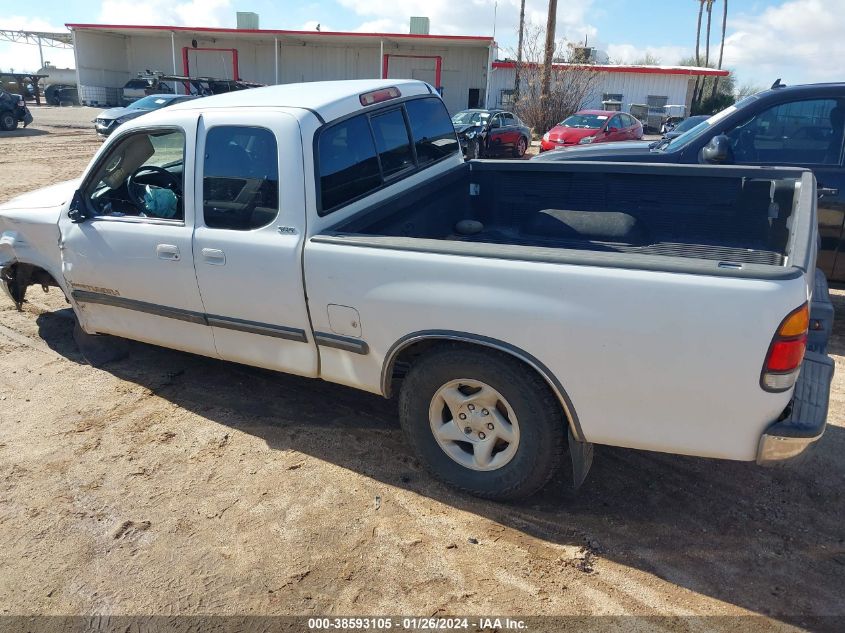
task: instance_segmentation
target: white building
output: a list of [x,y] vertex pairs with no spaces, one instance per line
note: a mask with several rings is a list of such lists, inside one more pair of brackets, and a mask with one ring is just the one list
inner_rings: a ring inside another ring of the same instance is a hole
[[[674,66],[634,66],[596,64],[587,67],[599,74],[599,80],[588,102],[583,105],[583,109],[622,110],[630,113],[632,105],[646,106],[652,109],[661,109],[667,105],[684,105],[688,114],[696,76],[727,76],[729,71],[706,68]],[[490,107],[510,108],[515,80],[515,63],[508,61],[494,61],[492,65],[490,85]],[[566,65],[560,64],[556,68],[565,69]]]
[[491,37],[272,30],[205,28],[161,26],[124,26],[89,24],[67,24],[73,35],[80,100],[99,105],[116,105],[120,100],[120,90],[128,80],[147,70],[176,75],[207,76],[272,84],[325,80],[387,77],[420,79],[440,88],[447,106],[452,111],[484,105],[488,73],[494,43]]
[[[174,75],[207,76],[269,84],[380,77],[421,79],[441,89],[446,105],[453,112],[472,107],[509,107],[514,85],[515,63],[494,61],[495,43],[489,36],[443,36],[420,33],[360,33],[192,27],[68,24],[73,36],[80,100],[93,105],[118,105],[121,100],[121,89],[129,80],[146,71],[158,71]],[[597,64],[589,66],[600,74],[600,81],[587,108],[630,110],[631,105],[645,105],[657,109],[665,105],[689,105],[695,76],[728,75],[728,71],[703,68],[660,66],[625,66]]]

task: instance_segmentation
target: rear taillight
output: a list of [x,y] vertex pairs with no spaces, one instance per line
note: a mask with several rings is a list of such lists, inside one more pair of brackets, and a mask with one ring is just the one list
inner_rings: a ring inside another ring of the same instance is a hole
[[764,390],[772,392],[782,392],[792,387],[797,379],[805,353],[809,323],[809,311],[807,303],[793,311],[782,321],[775,334],[769,348],[761,375],[760,385]]

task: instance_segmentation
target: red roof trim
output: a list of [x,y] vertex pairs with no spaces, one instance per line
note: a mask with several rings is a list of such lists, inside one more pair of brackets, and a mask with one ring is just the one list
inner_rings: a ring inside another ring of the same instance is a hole
[[359,37],[371,37],[417,39],[474,40],[488,42],[492,42],[494,38],[483,36],[449,35],[433,35],[390,33],[371,33],[324,31],[306,31],[263,29],[248,29],[205,27],[171,26],[153,25],[113,25],[69,23],[64,25],[70,29],[107,30],[125,29],[188,32],[194,32],[262,34],[289,35],[293,36],[304,35],[327,37],[336,36]]
[[[697,75],[704,76],[728,76],[730,71],[722,69],[701,69],[674,67],[640,66],[602,65],[590,65],[582,67],[599,72],[620,73],[665,74],[686,75],[693,76]],[[493,62],[493,68],[516,68],[516,62]],[[556,64],[555,67],[566,67],[566,64]]]

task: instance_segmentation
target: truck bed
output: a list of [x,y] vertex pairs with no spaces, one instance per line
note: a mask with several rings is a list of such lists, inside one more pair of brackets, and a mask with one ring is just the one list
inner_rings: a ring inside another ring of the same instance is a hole
[[[576,163],[543,163],[520,161],[471,161],[438,178],[376,205],[333,228],[335,234],[395,238],[394,246],[409,245],[409,238],[450,242],[529,247],[542,250],[551,249],[638,257],[679,258],[715,262],[720,270],[749,270],[757,265],[784,268],[789,260],[806,259],[807,243],[791,238],[792,215],[810,205],[798,205],[803,174],[799,170],[770,168]],[[379,239],[380,246],[392,245]]]

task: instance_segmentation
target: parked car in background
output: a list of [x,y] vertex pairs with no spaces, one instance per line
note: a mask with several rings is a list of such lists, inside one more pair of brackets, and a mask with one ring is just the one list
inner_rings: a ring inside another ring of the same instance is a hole
[[695,115],[679,121],[673,124],[667,123],[664,129],[662,139],[672,139],[690,130],[710,117],[707,115]]
[[499,156],[508,156],[520,158],[525,154],[531,140],[531,130],[513,113],[501,110],[469,109],[457,113],[452,118],[465,157],[472,159]]
[[57,106],[68,105],[79,105],[79,99],[77,86],[68,84],[53,84],[44,90],[45,101],[49,104]]
[[107,137],[124,122],[138,117],[149,112],[173,105],[184,101],[199,98],[192,95],[161,94],[163,95],[151,95],[134,102],[128,106],[109,109],[100,113],[94,121],[96,133],[102,137]]
[[11,131],[17,128],[19,122],[22,122],[25,127],[34,120],[21,95],[10,93],[4,90],[0,89],[0,131]]
[[784,86],[778,83],[770,89],[745,98],[676,138],[652,142],[606,144],[600,147],[579,147],[566,151],[546,153],[534,160],[614,161],[647,162],[651,163],[722,164],[805,167],[813,171],[817,180],[819,233],[821,237],[819,266],[830,280],[845,283],[845,168],[843,164],[843,143],[845,120],[845,82],[835,83]]
[[562,147],[614,141],[635,140],[641,139],[643,135],[643,124],[630,114],[614,111],[588,110],[582,110],[566,119],[544,134],[541,143],[541,152],[557,149]]
[[159,76],[142,76],[129,80],[124,86],[122,92],[122,101],[125,106],[130,104],[146,96],[161,94],[172,94],[173,90],[169,84],[162,81]]

